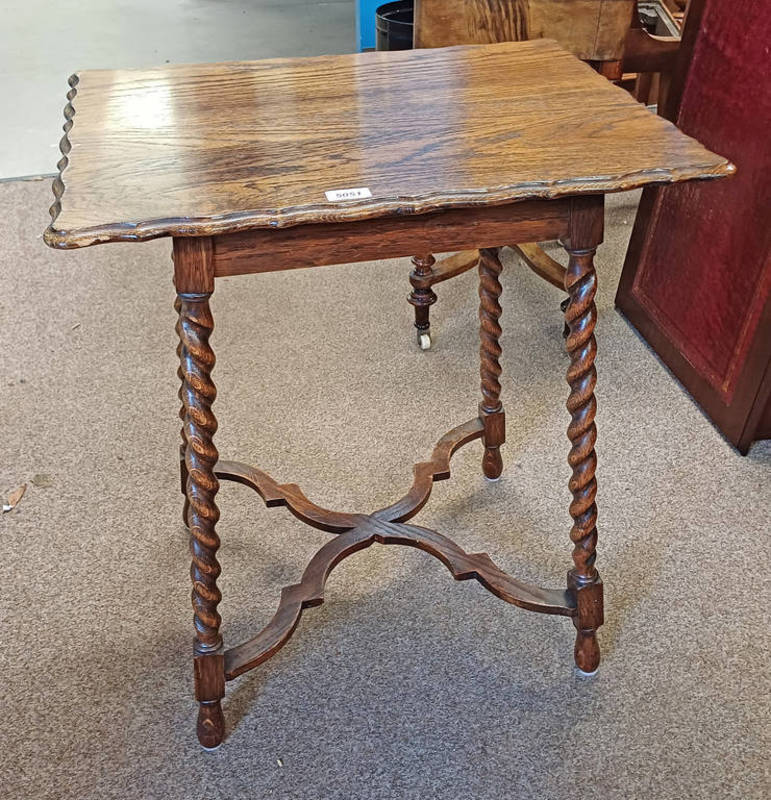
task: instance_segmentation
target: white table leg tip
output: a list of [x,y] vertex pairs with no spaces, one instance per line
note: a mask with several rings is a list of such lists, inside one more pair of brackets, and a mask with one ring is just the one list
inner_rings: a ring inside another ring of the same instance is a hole
[[589,678],[597,675],[599,671],[599,667],[592,672],[588,672],[584,671],[577,667],[575,667],[575,671],[577,675],[583,678]]
[[215,752],[219,750],[221,748],[222,744],[221,743],[213,747],[208,747],[201,745],[200,746],[203,751],[208,752]]
[[502,476],[500,476],[493,478],[487,477],[489,476],[484,476],[484,478],[487,482],[494,483],[498,482],[500,481]]

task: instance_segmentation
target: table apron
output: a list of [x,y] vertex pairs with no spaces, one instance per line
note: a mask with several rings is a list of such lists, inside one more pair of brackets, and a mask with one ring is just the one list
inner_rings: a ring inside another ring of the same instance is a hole
[[281,229],[259,229],[213,237],[213,264],[215,276],[228,276],[401,257],[431,252],[442,252],[557,239],[567,236],[570,216],[570,198],[565,199],[527,201],[501,206],[473,207],[426,214],[389,217],[354,222],[304,225]]

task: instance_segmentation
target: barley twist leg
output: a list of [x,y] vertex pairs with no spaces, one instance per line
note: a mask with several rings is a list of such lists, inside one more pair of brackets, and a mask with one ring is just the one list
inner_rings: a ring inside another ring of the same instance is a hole
[[181,396],[184,410],[183,428],[185,440],[187,523],[190,532],[192,596],[196,637],[194,643],[196,688],[199,710],[197,731],[199,740],[205,748],[214,748],[220,744],[224,735],[224,720],[220,702],[224,694],[224,673],[222,656],[221,617],[216,609],[222,597],[216,583],[221,569],[215,555],[221,543],[214,529],[220,516],[215,500],[219,485],[213,470],[219,456],[212,440],[218,425],[211,408],[217,393],[210,377],[216,358],[209,344],[213,323],[208,301],[210,294],[178,294],[178,318],[177,331],[180,341]]
[[479,270],[480,370],[482,401],[479,406],[479,413],[484,422],[485,430],[483,438],[485,449],[482,464],[484,475],[491,480],[499,479],[503,468],[500,447],[505,441],[505,418],[500,397],[501,390],[500,377],[502,371],[499,361],[502,351],[499,341],[502,331],[499,321],[502,311],[500,300],[502,288],[499,278],[502,268],[497,248],[480,250]]
[[594,249],[569,250],[569,264],[565,280],[569,298],[564,318],[569,329],[566,346],[571,362],[566,375],[571,390],[566,404],[572,418],[567,431],[571,444],[568,462],[572,469],[569,487],[573,496],[570,508],[573,524],[570,535],[574,546],[572,554],[574,565],[568,576],[568,586],[576,595],[578,611],[575,621],[577,632],[575,651],[575,663],[583,673],[594,673],[599,666],[600,652],[595,630],[602,624],[602,585],[595,566],[597,537],[596,472],[597,459],[595,448],[597,435],[595,422],[596,404],[594,393],[596,382],[595,358],[597,349],[594,331],[597,316],[595,304],[596,278],[593,262]]

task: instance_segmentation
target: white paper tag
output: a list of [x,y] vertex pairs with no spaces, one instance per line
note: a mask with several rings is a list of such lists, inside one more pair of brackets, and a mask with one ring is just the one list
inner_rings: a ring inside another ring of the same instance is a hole
[[367,188],[355,188],[351,189],[325,191],[326,199],[331,202],[361,199],[371,198],[373,193]]

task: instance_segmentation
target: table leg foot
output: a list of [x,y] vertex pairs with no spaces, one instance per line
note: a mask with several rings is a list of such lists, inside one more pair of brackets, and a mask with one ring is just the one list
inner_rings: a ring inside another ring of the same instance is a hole
[[220,701],[200,702],[197,723],[197,737],[202,748],[208,751],[212,751],[219,748],[224,738],[225,723]]
[[482,468],[485,478],[490,481],[496,481],[500,479],[503,469],[503,462],[500,450],[500,444],[504,439],[505,415],[501,412],[497,414],[484,416],[485,426],[484,440],[485,448],[482,461]]
[[486,448],[482,463],[483,471],[486,480],[493,482],[499,481],[503,468],[503,464],[500,452],[497,448]]
[[595,630],[590,631],[578,631],[574,651],[575,662],[578,672],[584,676],[590,676],[594,675],[598,672],[600,660],[600,651]]
[[574,569],[568,575],[568,591],[574,595],[576,599],[577,615],[572,619],[577,630],[574,652],[575,663],[578,671],[585,675],[595,674],[598,669],[600,662],[601,655],[597,637],[597,630],[603,623],[603,584],[598,575],[593,582],[584,582]]
[[[197,737],[202,747],[208,750],[217,749],[224,739],[225,725],[221,702],[225,694],[225,681],[224,654],[221,647],[219,651],[195,656],[194,665],[195,696],[199,703],[197,723]],[[198,639],[195,646],[201,647]]]

